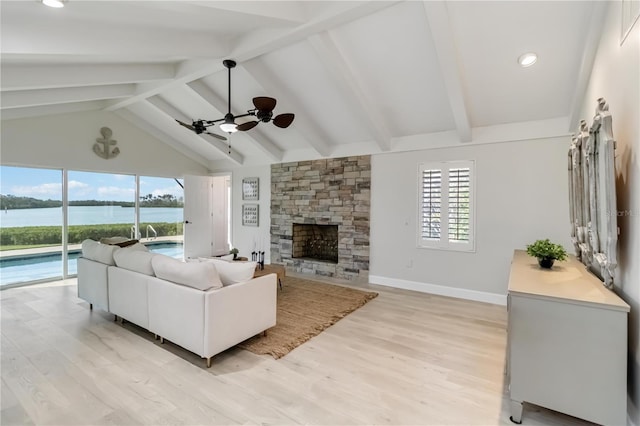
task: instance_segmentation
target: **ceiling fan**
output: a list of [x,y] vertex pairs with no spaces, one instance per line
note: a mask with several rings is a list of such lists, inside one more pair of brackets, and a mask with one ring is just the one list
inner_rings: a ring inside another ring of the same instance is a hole
[[[246,131],[252,129],[261,122],[265,123],[272,121],[274,125],[280,128],[286,128],[290,126],[296,116],[292,113],[286,113],[273,116],[273,111],[277,103],[276,99],[268,97],[257,97],[253,98],[253,104],[255,108],[249,110],[244,114],[234,116],[231,112],[231,69],[236,66],[236,62],[232,60],[228,59],[223,61],[223,65],[228,69],[228,111],[224,118],[213,120],[206,120],[200,119],[192,121],[192,125],[176,119],[179,124],[193,131],[197,134],[207,134],[222,140],[227,140],[226,137],[208,131],[207,128],[213,126],[217,123],[221,123],[219,126],[221,130],[230,134],[239,131]],[[248,116],[255,117],[255,120],[237,124],[234,119]]]

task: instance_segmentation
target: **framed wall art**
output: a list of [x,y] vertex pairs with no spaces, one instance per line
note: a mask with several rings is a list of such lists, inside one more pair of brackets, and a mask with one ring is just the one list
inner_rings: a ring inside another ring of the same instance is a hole
[[613,288],[617,263],[617,244],[618,236],[616,191],[615,156],[616,143],[613,137],[612,117],[607,102],[602,98],[598,98],[593,124],[589,127],[585,120],[581,120],[579,132],[573,137],[568,154],[569,186],[569,196],[571,235],[577,257],[595,274],[603,281],[607,288]]
[[259,227],[259,204],[243,204],[242,209],[242,226],[250,226]]
[[242,182],[242,200],[259,200],[259,177],[252,177],[250,178],[244,178]]

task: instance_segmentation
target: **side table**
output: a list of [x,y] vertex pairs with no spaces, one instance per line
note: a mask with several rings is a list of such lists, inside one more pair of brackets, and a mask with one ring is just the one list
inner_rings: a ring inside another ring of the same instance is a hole
[[282,281],[286,275],[286,270],[284,265],[276,264],[265,264],[263,269],[259,269],[259,264],[256,268],[254,275],[254,277],[258,277],[273,273],[277,274],[278,283],[281,291],[282,289]]

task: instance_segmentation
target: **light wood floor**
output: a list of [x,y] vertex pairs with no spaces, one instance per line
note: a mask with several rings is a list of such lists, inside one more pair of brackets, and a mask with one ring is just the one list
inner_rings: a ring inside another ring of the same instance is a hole
[[[1,291],[1,424],[85,425],[92,424],[208,424],[439,425],[510,425],[504,379],[507,310],[503,307],[375,286],[364,286],[380,292],[380,296],[279,360],[233,348],[215,357],[210,370],[199,357],[170,344],[160,345],[149,333],[130,324],[118,325],[111,315],[99,310],[89,311],[88,304],[76,297],[75,279],[49,284]],[[539,407],[525,405],[524,425],[582,425],[589,424]]]

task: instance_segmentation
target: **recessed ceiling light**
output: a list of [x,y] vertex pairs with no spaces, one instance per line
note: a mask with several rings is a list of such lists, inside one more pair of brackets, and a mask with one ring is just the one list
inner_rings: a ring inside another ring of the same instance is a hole
[[523,67],[528,67],[536,63],[537,61],[537,54],[532,52],[531,52],[521,55],[518,59],[518,63]]
[[60,0],[42,0],[42,3],[47,6],[54,8],[60,8],[64,7],[64,2]]

